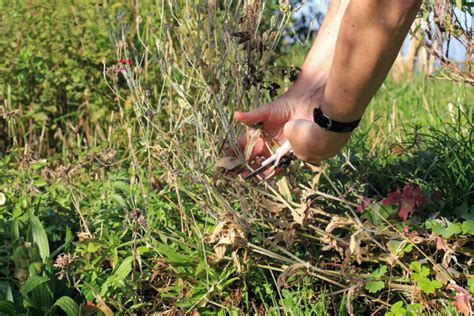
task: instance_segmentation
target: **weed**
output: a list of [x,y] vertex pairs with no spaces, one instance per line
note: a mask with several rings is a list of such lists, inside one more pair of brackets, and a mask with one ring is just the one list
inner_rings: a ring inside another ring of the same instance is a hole
[[[215,166],[229,149],[244,157],[235,144],[238,136],[251,131],[232,122],[232,112],[254,108],[289,86],[299,70],[280,56],[281,42],[291,30],[291,11],[286,0],[277,5],[261,1],[236,2],[228,1],[195,3],[163,1],[125,9],[121,4],[102,3],[100,10],[114,47],[101,50],[108,55],[102,67],[105,80],[95,84],[102,94],[113,92],[115,103],[107,103],[112,109],[102,112],[101,101],[86,95],[82,76],[74,88],[85,93],[71,100],[71,113],[52,120],[60,125],[74,123],[66,136],[46,141],[50,113],[28,121],[14,117],[15,103],[30,97],[37,84],[10,92],[1,113],[7,117],[14,150],[0,161],[0,240],[0,313],[76,313],[112,313],[289,314],[301,314],[432,313],[469,307],[472,288],[472,143],[472,112],[473,92],[461,84],[427,81],[420,79],[398,85],[388,80],[379,92],[363,124],[342,154],[318,167],[298,163],[288,172],[258,187]],[[21,52],[23,84],[35,73],[48,73],[27,49]],[[91,102],[80,125],[81,101]],[[44,111],[43,106],[32,112],[31,117]],[[55,148],[59,153],[40,159]]]

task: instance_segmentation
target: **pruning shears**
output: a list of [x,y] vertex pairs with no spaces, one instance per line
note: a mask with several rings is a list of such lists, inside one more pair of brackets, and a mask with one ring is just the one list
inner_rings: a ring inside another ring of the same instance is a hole
[[283,168],[288,167],[291,161],[295,158],[292,152],[292,148],[290,142],[286,141],[283,145],[278,148],[273,155],[262,162],[261,166],[245,177],[243,179],[249,179],[254,177],[260,174],[271,167],[278,168]]

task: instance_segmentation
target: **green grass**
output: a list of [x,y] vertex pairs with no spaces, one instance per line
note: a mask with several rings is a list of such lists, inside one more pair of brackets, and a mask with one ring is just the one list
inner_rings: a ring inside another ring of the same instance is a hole
[[[0,298],[6,299],[10,290],[18,312],[52,307],[54,300],[46,307],[37,306],[30,296],[21,294],[22,280],[17,278],[23,269],[46,275],[55,300],[66,292],[85,308],[86,300],[98,305],[102,299],[110,309],[129,313],[176,308],[186,311],[196,309],[204,314],[266,311],[270,314],[346,314],[346,293],[327,296],[338,288],[301,272],[290,278],[289,288],[277,288],[276,282],[283,269],[281,260],[271,258],[272,254],[287,255],[277,250],[270,250],[266,256],[251,247],[245,247],[238,251],[238,266],[228,250],[223,259],[217,260],[214,250],[203,239],[203,235],[210,234],[218,219],[206,211],[206,206],[195,204],[204,188],[180,181],[179,191],[165,184],[161,188],[146,181],[133,183],[129,160],[120,152],[107,163],[87,156],[75,161],[63,162],[58,155],[45,161],[35,161],[26,157],[7,155],[1,161],[0,189],[6,197],[6,203],[1,206],[2,248]],[[343,154],[328,162],[327,179],[323,179],[318,190],[330,195],[346,191],[345,198],[351,200],[359,194],[377,199],[396,187],[409,182],[419,184],[427,195],[437,189],[444,193],[439,202],[430,204],[406,223],[422,233],[423,221],[439,212],[454,222],[473,217],[464,206],[472,206],[472,172],[472,159],[465,155],[472,154],[470,138],[472,117],[467,112],[462,120],[456,115],[453,123],[447,108],[448,101],[459,102],[467,111],[473,93],[459,85],[420,80],[408,85],[402,83],[398,89],[391,82],[382,88],[368,112],[374,111],[380,118],[372,120],[367,116],[361,128]],[[328,264],[321,249],[321,241],[299,234],[315,234],[306,228],[299,228],[294,243],[287,249],[297,256],[321,266]],[[31,234],[30,211],[38,215],[46,232],[51,252],[46,261],[42,262]],[[62,269],[51,265],[60,253],[69,253],[76,257],[69,266],[63,267],[64,278],[58,281],[55,274]],[[253,236],[246,236],[253,244],[268,247],[262,238],[270,232],[265,226],[258,227]],[[328,210],[344,214],[341,204],[317,197],[314,202]],[[356,295],[349,298],[355,311],[366,312],[365,297]],[[398,105],[396,127],[389,127],[388,112],[395,99]],[[33,247],[21,260],[11,256],[18,247]],[[393,144],[400,144],[406,151],[393,154]],[[430,101],[428,112],[421,104],[420,95]],[[13,218],[19,229],[18,237],[11,233]],[[375,145],[376,132],[384,134]],[[302,172],[297,177],[307,177],[310,173]],[[342,238],[347,235],[342,231],[337,233]],[[422,129],[414,129],[414,125],[423,125]],[[398,225],[395,217],[390,222]]]
[[[445,284],[447,280],[473,292],[472,243],[474,213],[472,132],[474,91],[466,85],[418,77],[398,83],[387,80],[368,109],[360,128],[341,154],[314,170],[298,161],[281,177],[257,186],[214,168],[215,163],[245,128],[230,120],[235,109],[245,110],[271,100],[270,83],[280,84],[279,94],[292,82],[281,71],[299,63],[307,46],[296,46],[281,59],[279,37],[291,22],[287,13],[272,16],[280,7],[248,7],[224,0],[219,6],[198,7],[177,2],[129,8],[146,16],[139,28],[121,33],[133,17],[117,5],[104,6],[101,17],[90,7],[61,7],[61,17],[79,21],[75,36],[88,41],[64,52],[62,40],[50,39],[51,45],[63,53],[35,58],[47,43],[28,37],[23,52],[16,55],[14,42],[5,47],[5,67],[11,70],[0,85],[8,114],[0,122],[0,128],[7,141],[0,144],[10,150],[0,155],[0,314],[12,315],[100,313],[135,314],[194,312],[207,315],[271,314],[302,315],[335,315],[381,313],[457,314],[453,304],[457,290]],[[424,199],[405,222],[397,216],[398,204],[384,205],[383,198],[410,183],[420,188]],[[67,32],[48,19],[51,4],[39,1],[38,13],[29,15],[22,29],[41,21],[45,33]],[[252,31],[255,36],[246,44],[239,43],[229,31]],[[134,59],[133,66],[124,66],[125,76],[118,71],[116,59]],[[60,71],[50,74],[50,70],[65,53],[72,62],[60,64]],[[5,24],[13,31],[18,23],[18,15],[8,14]],[[372,203],[360,214],[355,208],[369,197]],[[104,73],[98,60],[102,53],[106,58]],[[35,12],[20,4],[8,8]],[[103,40],[108,26],[112,44]],[[46,76],[42,84],[46,89],[40,89],[36,79]],[[250,87],[244,85],[244,78],[252,82]]]

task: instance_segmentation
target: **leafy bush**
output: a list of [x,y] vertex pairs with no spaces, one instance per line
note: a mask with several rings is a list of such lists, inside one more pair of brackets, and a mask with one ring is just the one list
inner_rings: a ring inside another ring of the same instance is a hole
[[0,112],[4,117],[4,121],[0,121],[1,133],[6,136],[6,121],[16,124],[7,137],[3,138],[9,142],[0,145],[3,151],[15,144],[32,148],[38,153],[48,153],[70,149],[95,146],[106,140],[107,127],[111,122],[111,113],[116,111],[113,99],[102,76],[103,62],[109,62],[113,51],[105,29],[101,24],[97,6],[77,1],[56,2],[40,0],[41,1],[4,1],[0,2],[2,35],[0,39],[0,47],[2,75],[0,79],[0,96],[6,100]]

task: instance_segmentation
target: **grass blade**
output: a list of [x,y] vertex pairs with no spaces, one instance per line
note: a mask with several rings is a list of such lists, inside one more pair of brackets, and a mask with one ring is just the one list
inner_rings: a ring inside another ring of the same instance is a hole
[[46,260],[50,255],[50,250],[47,235],[45,230],[38,217],[33,214],[33,212],[30,212],[30,223],[32,231],[33,239],[33,240],[37,245],[39,249],[40,255],[44,263]]
[[13,315],[11,316],[16,315],[16,312],[15,307],[13,303],[7,300],[2,300],[4,301],[0,301],[0,315],[6,315],[8,316]]
[[27,279],[23,287],[20,292],[24,297],[34,289],[40,285],[44,283],[50,281],[46,278],[40,277],[41,276],[34,275]]
[[73,316],[80,315],[80,312],[78,304],[71,298],[67,296],[62,296],[62,297],[58,299],[54,305],[60,308],[65,312],[67,316]]

